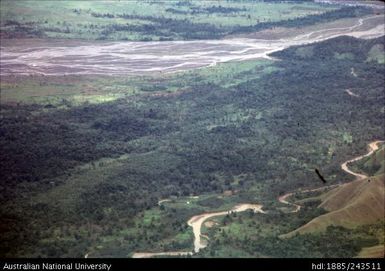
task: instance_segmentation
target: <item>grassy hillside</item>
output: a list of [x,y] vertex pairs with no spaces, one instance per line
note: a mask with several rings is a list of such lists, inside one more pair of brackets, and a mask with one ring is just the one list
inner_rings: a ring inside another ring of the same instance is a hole
[[359,180],[346,184],[340,187],[336,188],[321,196],[322,202],[319,206],[329,212],[316,218],[303,226],[281,237],[289,237],[293,236],[297,233],[303,234],[304,233],[318,232],[326,230],[330,225],[341,226],[348,228],[354,228],[361,225],[371,224],[383,219],[385,210],[384,208],[385,200],[384,202],[385,194],[384,189],[385,175],[380,175],[382,176],[371,177],[369,179]]
[[385,254],[384,253],[385,249],[384,248],[384,244],[380,245],[364,248],[362,249],[357,257],[360,258],[384,258]]
[[381,166],[384,161],[384,146],[383,146],[369,157],[362,159],[363,161],[356,162],[355,168],[366,169],[375,175],[361,180],[354,181],[333,189],[317,198],[323,202],[317,207],[325,209],[328,212],[311,220],[311,221],[289,233],[280,236],[283,238],[290,238],[298,234],[315,233],[325,232],[330,226],[340,226],[352,229],[358,229],[360,226],[383,225],[378,229],[371,232],[379,240],[380,245],[362,248],[357,257],[369,257],[380,258],[384,256],[384,230],[383,226],[385,214],[385,191],[384,187],[385,181],[385,176]]

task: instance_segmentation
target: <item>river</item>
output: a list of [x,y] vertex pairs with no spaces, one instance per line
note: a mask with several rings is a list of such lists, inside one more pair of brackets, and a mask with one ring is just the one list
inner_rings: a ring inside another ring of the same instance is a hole
[[270,53],[293,46],[322,41],[343,35],[347,35],[362,38],[372,38],[379,37],[385,34],[384,27],[383,15],[375,15],[350,21],[350,26],[329,28],[309,31],[279,39],[232,38],[219,40],[180,41],[140,42],[114,42],[59,40],[2,40],[1,48],[0,71],[1,76],[38,74],[47,76],[99,74],[108,75],[150,75],[182,71],[208,66],[216,65],[218,63],[232,61],[242,61],[251,59],[268,58]]

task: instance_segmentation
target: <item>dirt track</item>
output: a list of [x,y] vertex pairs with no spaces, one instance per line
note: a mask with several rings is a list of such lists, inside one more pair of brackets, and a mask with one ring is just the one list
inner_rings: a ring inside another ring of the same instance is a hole
[[265,213],[262,209],[262,205],[254,204],[240,204],[228,211],[210,213],[206,213],[195,216],[194,216],[188,221],[188,225],[192,227],[193,228],[194,238],[194,252],[199,252],[199,250],[205,247],[206,247],[206,242],[202,242],[201,237],[201,229],[202,225],[207,219],[212,218],[218,216],[222,216],[228,214],[232,212],[242,212],[248,210],[253,210],[254,212]]
[[369,147],[369,152],[363,155],[356,157],[341,164],[341,169],[350,174],[354,176],[358,179],[363,179],[368,177],[367,175],[358,173],[352,171],[348,168],[348,164],[362,159],[369,156],[377,150],[379,149],[379,144],[385,142],[385,141],[378,141],[380,140],[372,142],[368,145]]
[[[189,219],[187,223],[193,228],[194,238],[194,251],[196,254],[201,249],[205,248],[207,244],[206,241],[202,241],[202,237],[208,240],[207,236],[202,236],[201,229],[203,223],[210,218],[221,216],[234,212],[242,212],[250,209],[254,211],[254,212],[265,213],[262,209],[263,206],[258,204],[240,204],[227,211],[207,213],[205,213],[194,216]],[[385,141],[374,141],[368,144],[369,151],[366,154],[358,156],[341,164],[341,169],[348,173],[353,175],[360,179],[368,177],[367,175],[356,173],[348,169],[348,164],[362,159],[365,157],[369,156],[379,149],[379,144],[385,142]],[[294,213],[300,211],[301,205],[289,202],[287,199],[296,193],[305,193],[324,190],[336,187],[344,184],[335,184],[333,185],[325,186],[313,189],[299,190],[287,193],[279,197],[278,201],[284,204],[293,206],[296,208],[290,212]],[[147,252],[138,252],[133,254],[132,258],[147,258],[159,256],[181,256],[192,255],[194,252],[185,251],[171,251],[169,252],[159,252],[155,253]],[[163,200],[158,203],[159,204],[168,200]]]
[[[254,211],[254,212],[265,213],[262,209],[263,205],[253,204],[241,204],[236,206],[230,210],[226,211],[209,213],[205,213],[198,215],[194,216],[188,220],[187,224],[193,228],[194,238],[194,251],[196,254],[201,249],[206,247],[207,245],[206,241],[202,241],[202,237],[208,238],[202,235],[201,230],[202,225],[207,219],[228,214],[232,212],[242,212],[250,209]],[[385,142],[385,141],[374,141],[368,144],[369,151],[366,154],[358,156],[345,162],[341,164],[341,169],[350,174],[355,176],[359,179],[368,177],[367,175],[356,173],[352,171],[348,168],[348,164],[362,159],[365,157],[369,156],[379,149],[379,144]],[[340,186],[341,184],[335,184],[333,185],[325,186],[313,189],[299,190],[292,192],[287,193],[279,197],[278,201],[284,204],[296,207],[290,212],[294,213],[300,211],[301,205],[289,202],[287,199],[296,193],[305,193],[324,190]],[[133,254],[132,258],[148,258],[158,256],[181,256],[192,255],[194,252],[179,251],[173,251],[171,252],[160,252],[156,253],[146,252],[138,252]],[[166,202],[168,200],[163,200],[158,203]]]
[[356,94],[349,89],[346,89],[345,92],[349,95],[353,97],[358,97],[356,98],[361,97],[357,94]]
[[[363,179],[368,177],[367,175],[358,173],[352,171],[348,168],[348,164],[362,159],[369,156],[379,149],[379,144],[385,142],[385,141],[376,140],[368,144],[368,148],[369,150],[366,154],[358,156],[345,162],[341,164],[341,169],[349,174],[353,175],[354,176],[358,179]],[[343,185],[344,184],[337,184],[333,185],[325,186],[319,188],[303,190],[300,190],[284,194],[278,198],[278,201],[284,204],[294,206],[295,208],[292,212],[298,212],[301,208],[301,206],[297,204],[287,201],[287,198],[291,197],[293,194],[298,193],[304,193],[322,190],[328,189]]]
[[[202,225],[207,219],[212,218],[218,216],[223,216],[228,214],[232,212],[242,212],[248,210],[253,210],[254,212],[265,213],[262,209],[262,205],[254,204],[240,204],[227,211],[209,213],[205,213],[198,215],[194,216],[188,220],[187,224],[193,228],[194,238],[194,251],[196,254],[201,249],[206,247],[206,241],[202,241],[202,237],[208,240],[207,236],[202,235],[201,230]],[[149,258],[159,256],[181,256],[192,255],[194,252],[179,251],[172,251],[170,252],[159,252],[155,253],[147,252],[138,252],[133,254],[131,258]]]

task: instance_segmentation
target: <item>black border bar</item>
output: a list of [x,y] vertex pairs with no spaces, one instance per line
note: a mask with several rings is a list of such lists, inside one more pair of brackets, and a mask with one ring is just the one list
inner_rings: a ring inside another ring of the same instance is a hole
[[[318,258],[292,259],[280,259],[274,258],[254,259],[244,258],[240,259],[218,258],[211,259],[193,258],[162,258],[140,259],[106,258],[92,258],[88,259],[66,258],[30,259],[24,258],[14,259],[0,259],[0,270],[20,270],[43,271],[47,270],[70,271],[85,271],[94,270],[113,271],[136,270],[146,270],[146,268],[155,268],[159,270],[184,270],[194,268],[218,270],[220,268],[228,269],[230,267],[238,268],[233,271],[248,270],[265,270],[322,271],[385,271],[384,258],[378,259],[322,259]],[[52,269],[43,268],[43,264],[51,264]],[[61,266],[70,264],[71,268],[64,268]],[[106,266],[110,266],[109,270]]]

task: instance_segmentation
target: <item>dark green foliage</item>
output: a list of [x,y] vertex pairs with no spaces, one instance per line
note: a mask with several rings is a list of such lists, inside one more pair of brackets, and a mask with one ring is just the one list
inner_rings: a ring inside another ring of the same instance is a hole
[[202,200],[200,200],[196,203],[202,206],[209,207],[212,209],[214,209],[220,207],[223,203],[224,201],[221,199],[217,197],[210,197]]
[[[96,24],[82,24],[72,25],[69,21],[58,22],[55,26],[46,24],[41,21],[20,22],[13,20],[8,20],[2,23],[2,37],[7,38],[26,38],[35,37],[39,38],[47,36],[53,33],[73,37],[92,35],[98,33],[96,39],[100,40],[117,39],[113,36],[118,32],[124,32],[128,34],[136,33],[138,35],[137,40],[146,41],[151,41],[154,37],[158,40],[184,40],[207,39],[217,39],[222,38],[230,34],[250,33],[266,29],[277,27],[286,27],[291,28],[328,22],[339,19],[356,17],[371,14],[372,10],[368,8],[360,7],[343,7],[338,9],[318,14],[309,15],[292,19],[282,20],[274,22],[269,21],[259,22],[253,25],[245,26],[241,26],[236,24],[219,26],[209,23],[192,22],[191,20],[171,17],[157,16],[147,16],[134,14],[118,13],[99,13],[91,10],[83,11],[80,9],[72,9],[73,13],[84,16],[84,22],[89,17],[110,19],[111,23],[104,24],[100,26]],[[169,8],[165,11],[170,14],[185,15],[205,14],[210,15],[220,14],[229,15],[246,11],[244,8],[240,8],[224,7],[220,5],[216,6],[202,7],[190,5],[187,11],[176,8]],[[119,23],[113,22],[119,19],[136,20],[147,22],[142,24],[124,23]],[[126,40],[128,37],[121,37],[119,39]],[[181,6],[176,3],[176,7]],[[300,3],[304,1],[296,1]]]
[[303,49],[307,48],[315,52],[310,56],[305,57],[306,61],[331,61],[340,62],[341,59],[336,58],[336,54],[340,55],[347,54],[351,54],[353,57],[353,59],[346,59],[341,61],[345,61],[355,63],[361,63],[366,61],[368,57],[368,53],[373,46],[377,44],[385,44],[385,36],[374,39],[365,40],[352,37],[348,36],[343,36],[328,40],[321,43],[317,43],[305,46],[294,46],[289,48],[282,51],[276,52],[271,55],[277,57],[290,61],[295,61],[304,60],[304,58],[297,54],[299,48]]
[[222,13],[224,14],[238,12],[242,11],[246,11],[246,9],[244,8],[238,8],[224,7],[220,5],[216,6],[215,5],[210,7],[205,8],[197,7],[190,7],[191,11],[188,11],[180,10],[172,8],[166,9],[166,13],[167,12],[178,14],[195,14],[199,13],[208,14]]
[[367,15],[372,13],[371,9],[362,7],[344,7],[333,11],[329,11],[322,14],[313,15],[309,15],[305,17],[280,21],[276,22],[264,22],[257,24],[253,26],[247,26],[235,28],[231,33],[243,33],[254,32],[275,27],[287,27],[289,28],[294,27],[298,27],[308,25],[313,25],[319,23],[324,23],[343,18],[347,18],[354,17],[362,15]]
[[368,236],[360,237],[354,236],[351,232],[351,230],[340,227],[329,226],[325,233],[317,234],[311,234],[298,235],[289,239],[281,239],[274,237],[269,237],[261,238],[251,242],[249,249],[251,253],[257,251],[266,255],[270,255],[274,257],[305,258],[309,257],[324,258],[348,258],[353,257],[360,251],[362,247],[371,246],[378,244],[378,242],[376,238]]
[[[207,39],[218,38],[224,35],[223,30],[220,29],[211,24],[205,23],[193,23],[188,20],[184,19],[184,20],[159,17],[145,16],[125,14],[120,15],[116,15],[116,17],[126,19],[131,19],[146,20],[154,23],[155,25],[151,24],[139,25],[138,26],[126,24],[127,25],[117,24],[110,24],[107,28],[103,30],[102,34],[107,36],[117,31],[132,31],[141,33],[144,35],[151,35],[163,37],[168,37],[163,34],[168,31],[172,37],[172,33],[177,33],[185,39],[187,40],[194,39]],[[104,14],[97,15],[100,17],[109,16]]]
[[[309,234],[296,235],[290,238],[281,238],[279,235],[293,230],[315,217],[320,215],[325,211],[314,208],[305,208],[298,213],[294,213],[287,215],[273,211],[266,215],[256,214],[252,215],[244,213],[240,214],[236,217],[227,216],[223,218],[220,227],[210,229],[208,233],[212,241],[205,250],[201,250],[196,257],[229,257],[232,250],[240,251],[242,256],[256,257],[297,258],[350,258],[356,256],[363,247],[377,246],[379,242],[372,232],[381,232],[383,229],[383,222],[379,222],[369,226],[367,225],[353,229],[349,229],[339,226],[330,226],[323,232],[317,232]],[[231,230],[225,226],[236,224],[237,231]]]
[[[169,81],[169,86],[188,85],[189,89],[175,95],[153,96],[145,94],[97,105],[82,105],[65,109],[45,108],[39,105],[2,105],[0,124],[1,221],[0,248],[1,255],[16,256],[76,256],[87,247],[99,246],[103,237],[118,236],[100,250],[100,255],[112,255],[114,248],[127,243],[126,252],[155,247],[156,240],[171,238],[182,230],[187,219],[201,210],[159,209],[173,227],[169,230],[163,222],[135,225],[135,217],[154,207],[159,199],[174,196],[198,195],[206,192],[219,193],[225,190],[239,190],[239,201],[249,202],[257,197],[262,203],[275,201],[277,196],[300,187],[320,186],[313,168],[318,168],[330,183],[350,180],[340,169],[340,163],[365,150],[367,142],[383,136],[384,115],[380,110],[383,106],[384,65],[364,61],[368,44],[376,44],[382,40],[364,41],[343,37],[312,45],[320,54],[306,54],[306,59],[296,56],[293,48],[276,54],[283,59],[272,64],[279,70],[261,75],[261,71],[252,69],[242,75],[245,79],[238,84],[227,87],[210,83],[203,83],[195,77],[168,78],[159,84]],[[303,255],[309,247],[306,242],[319,247],[340,235],[343,249],[335,255],[349,256],[356,252],[361,243],[348,244],[348,234],[340,229],[333,229],[326,235],[296,237],[284,244],[274,236],[245,243],[245,250],[251,253],[257,246],[261,252],[276,256],[290,257],[288,247],[299,246],[294,255]],[[52,191],[62,187],[76,193],[67,196],[69,203],[51,196],[48,201],[43,198]],[[292,227],[302,225],[323,211],[317,210],[318,214],[303,212],[290,222]],[[92,164],[102,158],[114,158],[112,170]],[[335,52],[354,54],[354,60],[333,58]],[[346,88],[354,88],[355,92],[362,94],[360,99],[346,95]],[[216,200],[205,200],[200,205],[217,207],[220,203]],[[83,179],[88,173],[97,175],[84,185]],[[353,143],[344,143],[343,134],[350,134]],[[76,166],[90,164],[84,171],[75,171]],[[233,182],[241,174],[246,175],[242,182]],[[185,241],[167,245],[179,248]],[[330,256],[317,251],[311,256]],[[127,155],[123,160],[115,161],[120,155]],[[351,76],[352,67],[359,76]],[[283,250],[272,252],[278,246],[282,246]],[[258,184],[258,191],[250,190]],[[311,203],[307,209],[315,209]],[[121,233],[128,228],[130,233]],[[81,188],[77,187],[76,177]]]
[[142,111],[127,107],[121,108],[117,106],[102,105],[104,106],[86,106],[66,111],[61,111],[48,115],[40,114],[36,115],[32,114],[36,108],[25,107],[21,110],[12,106],[2,106],[2,117],[0,121],[0,152],[2,153],[0,166],[1,178],[8,185],[12,185],[17,182],[37,182],[47,178],[58,176],[74,166],[104,157],[130,152],[131,148],[124,146],[125,142],[150,134],[155,135],[173,131],[173,125],[162,121],[162,113],[152,109]]

